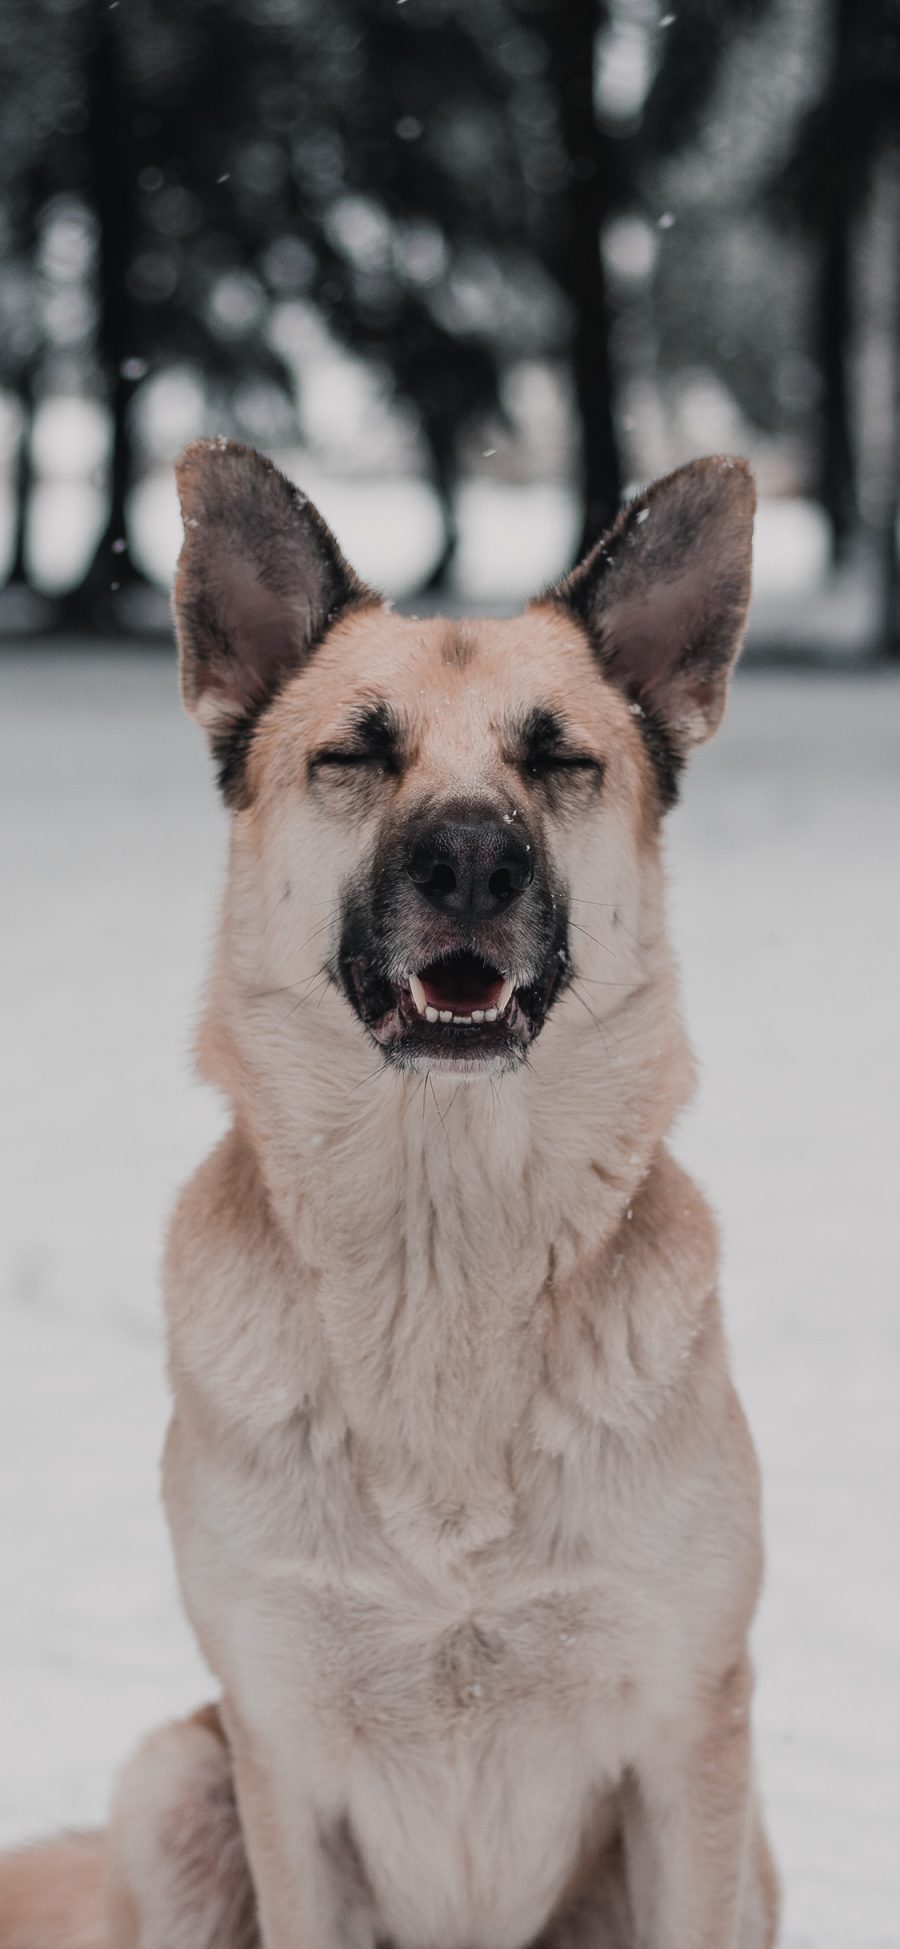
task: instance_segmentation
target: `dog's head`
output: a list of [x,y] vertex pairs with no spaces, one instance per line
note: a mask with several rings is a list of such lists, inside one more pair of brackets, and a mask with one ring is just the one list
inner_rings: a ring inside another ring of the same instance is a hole
[[244,447],[212,440],[189,448],[178,468],[186,535],[174,594],[185,702],[207,731],[240,839],[240,876],[255,892],[252,968],[304,1007],[321,972],[323,987],[339,996],[347,1030],[363,1029],[391,1064],[483,1074],[520,1064],[579,976],[594,985],[579,1004],[602,1017],[618,990],[639,982],[647,929],[641,890],[656,858],[656,831],[691,745],[709,736],[720,720],[748,603],[754,489],[741,460],[709,459],[684,467],[634,500],[579,568],[512,620],[462,623],[397,617],[355,576],[316,510],[270,463]]

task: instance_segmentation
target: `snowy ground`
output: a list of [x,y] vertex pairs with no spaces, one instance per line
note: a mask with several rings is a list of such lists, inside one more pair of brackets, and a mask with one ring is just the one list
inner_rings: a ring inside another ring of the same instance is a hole
[[[726,1298],[738,1375],[762,1453],[767,1501],[768,1581],[757,1638],[762,1769],[773,1835],[787,1885],[786,1941],[794,1949],[900,1949],[900,1574],[896,1485],[900,1460],[898,1250],[900,683],[884,677],[783,677],[750,672],[737,683],[723,736],[697,760],[684,807],[670,821],[674,922],[685,969],[687,1012],[702,1061],[702,1091],[680,1141],[720,1208],[726,1243]],[[108,654],[70,659],[37,651],[0,662],[0,775],[4,948],[0,990],[3,1023],[0,1428],[0,1839],[101,1816],[111,1770],[143,1727],[202,1698],[209,1686],[179,1613],[157,1499],[156,1464],[165,1413],[156,1288],[159,1236],[172,1193],[219,1126],[220,1110],[190,1079],[187,1038],[212,922],[224,833],[198,735],[180,718],[169,660]]]

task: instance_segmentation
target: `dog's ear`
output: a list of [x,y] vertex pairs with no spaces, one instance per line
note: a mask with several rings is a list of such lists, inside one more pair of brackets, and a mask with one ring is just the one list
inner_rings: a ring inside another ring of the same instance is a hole
[[693,462],[655,483],[632,501],[581,564],[549,592],[549,600],[574,612],[586,630],[604,674],[646,715],[649,731],[669,746],[670,769],[676,773],[691,746],[715,732],[724,710],[729,675],[740,648],[749,600],[755,487],[749,465],[740,458],[714,457]]
[[235,739],[242,726],[251,725],[288,677],[300,670],[329,626],[348,609],[374,600],[344,559],[337,542],[315,508],[266,458],[249,448],[222,438],[192,443],[177,462],[176,475],[184,525],[184,539],[174,587],[174,611],[180,651],[182,693],[187,708],[206,729],[215,748]]

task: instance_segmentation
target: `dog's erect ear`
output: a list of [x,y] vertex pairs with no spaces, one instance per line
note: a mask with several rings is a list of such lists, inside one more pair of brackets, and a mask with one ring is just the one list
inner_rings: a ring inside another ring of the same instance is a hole
[[185,532],[174,589],[174,610],[181,657],[182,692],[187,709],[203,724],[221,757],[223,748],[248,731],[285,681],[300,670],[327,629],[346,609],[375,600],[345,561],[335,539],[313,505],[268,460],[250,448],[222,439],[201,440],[188,447],[175,468]]
[[756,495],[751,470],[742,458],[716,457],[695,461],[652,485],[625,508],[614,525],[577,568],[549,592],[549,600],[573,610],[586,630],[604,673],[647,715],[649,734],[669,745],[669,798],[673,797],[674,778],[691,745],[710,737],[722,718],[730,672],[740,648],[750,594],[752,529]]

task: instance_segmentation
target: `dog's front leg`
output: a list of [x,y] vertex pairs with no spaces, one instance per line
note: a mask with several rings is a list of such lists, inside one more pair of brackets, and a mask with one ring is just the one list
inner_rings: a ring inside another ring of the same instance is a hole
[[311,1802],[306,1802],[277,1751],[248,1727],[227,1700],[222,1709],[231,1752],[238,1809],[255,1890],[262,1949],[374,1949],[375,1931],[357,1863],[348,1839],[340,1831],[324,1832]]
[[742,1658],[727,1674],[689,1724],[670,1727],[633,1771],[624,1799],[624,1823],[627,1881],[634,1926],[634,1949],[771,1949],[775,1936],[774,1902],[761,1887],[761,1844],[756,1822],[749,1714],[752,1682],[748,1659]]

